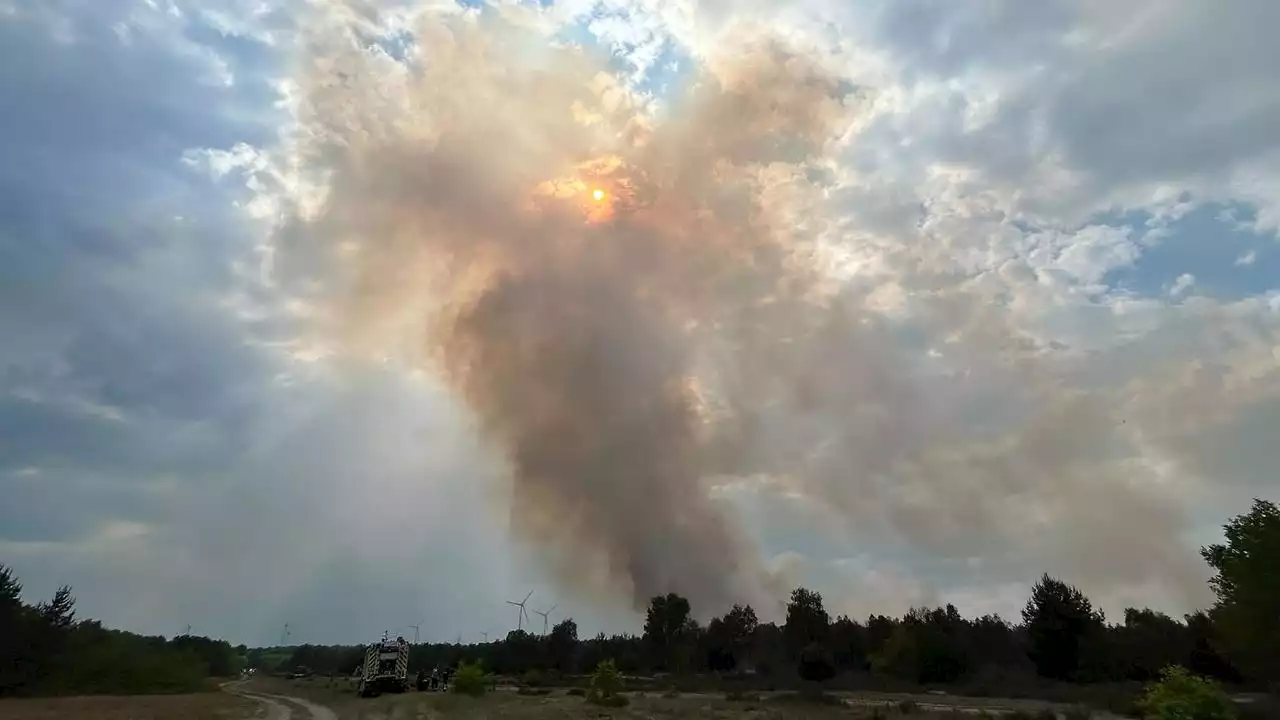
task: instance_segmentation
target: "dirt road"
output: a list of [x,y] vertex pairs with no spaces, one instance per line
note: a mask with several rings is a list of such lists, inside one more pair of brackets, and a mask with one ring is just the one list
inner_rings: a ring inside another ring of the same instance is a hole
[[337,720],[336,714],[330,709],[302,698],[268,693],[246,687],[246,681],[237,681],[223,685],[223,691],[258,702],[266,706],[268,711],[267,720]]

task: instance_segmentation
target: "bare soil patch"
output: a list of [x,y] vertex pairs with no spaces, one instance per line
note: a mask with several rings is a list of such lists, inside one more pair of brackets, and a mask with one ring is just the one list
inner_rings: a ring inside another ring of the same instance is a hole
[[208,692],[186,695],[114,696],[96,696],[53,698],[9,699],[0,701],[0,720],[248,720],[259,717],[262,708],[253,701],[221,692]]

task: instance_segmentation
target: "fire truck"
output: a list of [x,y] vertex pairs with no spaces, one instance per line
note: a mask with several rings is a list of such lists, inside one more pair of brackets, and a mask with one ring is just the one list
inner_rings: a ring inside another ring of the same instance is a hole
[[409,688],[408,666],[410,646],[403,637],[398,637],[394,640],[389,640],[389,634],[385,633],[381,641],[371,644],[366,648],[357,691],[360,697],[372,697],[385,692],[395,693],[406,692]]

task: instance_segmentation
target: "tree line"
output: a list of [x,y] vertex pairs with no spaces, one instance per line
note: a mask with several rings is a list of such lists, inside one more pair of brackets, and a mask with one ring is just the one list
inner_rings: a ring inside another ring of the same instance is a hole
[[[988,682],[1008,692],[1010,678],[1027,677],[1074,683],[1153,680],[1165,666],[1182,666],[1194,673],[1230,683],[1276,686],[1280,681],[1280,511],[1274,503],[1256,499],[1250,511],[1227,522],[1224,542],[1203,548],[1200,553],[1214,572],[1211,585],[1217,599],[1214,607],[1176,619],[1151,609],[1127,608],[1118,622],[1110,623],[1082,592],[1063,580],[1045,575],[1036,583],[1019,619],[1010,621],[993,614],[968,620],[953,606],[913,608],[900,618],[872,614],[864,621],[843,616],[831,617],[819,592],[799,587],[791,593],[783,623],[761,623],[752,607],[738,604],[703,625],[696,621],[688,599],[674,593],[653,597],[648,605],[642,633],[580,639],[574,619],[561,620],[545,637],[514,629],[502,640],[480,644],[414,644],[410,667],[424,669],[480,660],[488,670],[505,675],[578,674],[609,660],[623,673],[715,674],[756,677],[785,682],[791,679],[826,681],[839,675],[894,681],[911,685]],[[0,695],[187,691],[199,687],[206,677],[234,675],[244,665],[271,671],[293,671],[300,667],[326,675],[352,674],[363,658],[363,646],[300,645],[288,648],[234,648],[224,641],[185,636],[169,640],[104,628],[93,620],[76,620],[71,588],[61,587],[50,600],[31,606],[21,602],[21,584],[8,568],[0,564],[0,637],[15,641],[0,643]]]
[[[1181,666],[1197,674],[1233,684],[1280,684],[1280,512],[1274,503],[1256,499],[1250,511],[1226,523],[1224,542],[1200,550],[1214,574],[1210,584],[1218,600],[1212,608],[1177,618],[1146,608],[1127,608],[1117,622],[1109,622],[1084,593],[1064,580],[1045,575],[1036,583],[1020,617],[1011,621],[994,614],[968,620],[953,606],[912,608],[900,618],[874,614],[863,620],[829,614],[820,593],[803,587],[792,591],[782,624],[760,622],[753,607],[736,605],[704,625],[696,621],[688,599],[674,593],[651,598],[642,633],[580,639],[573,619],[562,620],[545,637],[514,629],[502,640],[481,644],[422,644],[412,647],[411,666],[427,668],[480,660],[491,671],[511,675],[539,672],[579,673],[609,658],[625,673],[747,673],[762,676],[826,680],[843,673],[876,676],[913,684],[941,684],[1023,676],[1072,683],[1149,682],[1168,666]],[[360,663],[361,646],[303,646],[294,648],[281,667],[305,666],[320,673],[347,674]]]
[[232,676],[240,672],[247,647],[233,647],[225,641],[188,635],[169,639],[104,628],[97,620],[76,620],[75,600],[70,587],[60,587],[51,599],[30,606],[22,601],[22,585],[10,567],[0,565],[0,696],[35,696],[73,694],[134,694],[196,691],[205,686],[206,678]]

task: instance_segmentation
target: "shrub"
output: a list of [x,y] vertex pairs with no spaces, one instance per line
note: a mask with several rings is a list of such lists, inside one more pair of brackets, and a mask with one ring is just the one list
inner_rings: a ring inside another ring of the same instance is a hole
[[1169,667],[1162,671],[1160,680],[1148,688],[1140,703],[1144,718],[1148,720],[1234,720],[1238,715],[1233,703],[1217,684],[1210,680],[1192,674],[1182,667]]
[[628,704],[627,698],[621,694],[623,686],[622,678],[613,660],[604,660],[599,663],[592,675],[590,687],[586,695],[587,701],[598,705],[612,707],[621,707]]
[[540,687],[521,687],[517,690],[517,694],[523,696],[543,696],[550,695],[552,691],[550,688]]
[[1064,712],[1063,717],[1067,720],[1091,720],[1093,713],[1089,708],[1082,706],[1072,706]]
[[452,679],[452,691],[474,697],[483,696],[488,688],[488,678],[480,661],[472,663],[463,662],[459,666]]
[[523,686],[527,688],[540,688],[549,687],[551,683],[548,677],[542,672],[535,670],[530,670],[523,675],[522,682]]
[[908,715],[916,713],[919,709],[918,705],[915,701],[908,699],[898,702],[898,709],[900,713]]
[[818,643],[811,643],[801,651],[798,670],[800,677],[804,680],[811,682],[822,683],[834,677],[835,673],[835,666],[830,653]]

